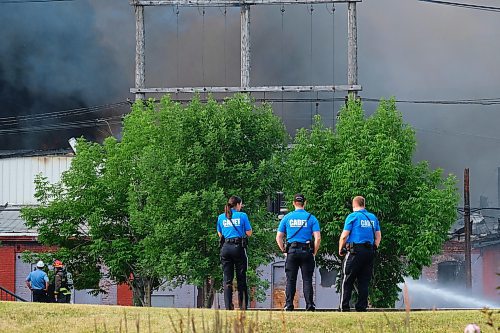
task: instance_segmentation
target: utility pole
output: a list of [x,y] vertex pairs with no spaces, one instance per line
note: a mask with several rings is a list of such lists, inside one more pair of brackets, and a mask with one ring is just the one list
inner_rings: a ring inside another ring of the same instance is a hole
[[470,209],[470,200],[469,177],[469,169],[465,167],[464,174],[464,223],[465,245],[465,264],[466,286],[467,289],[471,289],[472,285],[471,259],[471,237],[472,231],[470,217],[471,212]]
[[[145,88],[145,36],[144,13],[144,6],[134,4],[135,11],[136,25],[136,59],[135,82],[135,89]],[[135,96],[136,100],[141,99],[145,99],[145,93],[135,91]]]
[[240,10],[241,14],[241,20],[240,18],[241,26],[241,67],[241,77],[240,75],[241,87],[249,88],[250,84],[250,5],[243,5]]

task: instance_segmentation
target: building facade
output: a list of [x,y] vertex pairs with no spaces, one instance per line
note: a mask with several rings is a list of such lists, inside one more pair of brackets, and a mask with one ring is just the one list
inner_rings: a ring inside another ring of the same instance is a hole
[[[0,204],[0,247],[0,286],[30,301],[31,295],[24,282],[27,275],[34,267],[34,263],[25,263],[22,259],[23,251],[40,252],[54,251],[54,248],[41,245],[37,240],[37,231],[26,227],[19,211],[23,206],[36,205],[34,182],[35,176],[41,173],[51,182],[59,181],[62,173],[69,169],[73,155],[70,150],[51,152],[0,152]],[[500,285],[499,277],[496,273],[500,272],[500,244],[497,225],[496,230],[494,225],[487,227],[493,233],[475,238],[472,258],[473,276],[473,293],[489,298],[498,298],[496,287]],[[423,270],[421,279],[437,286],[459,284],[463,283],[463,239],[452,238],[444,246],[443,253],[433,258],[433,264]],[[277,258],[273,263],[259,268],[262,278],[268,281],[270,286],[265,293],[265,300],[251,303],[252,308],[282,308],[284,304],[286,282],[283,258]],[[127,285],[119,285],[108,279],[102,279],[100,286],[106,293],[95,296],[90,295],[88,290],[75,290],[72,298],[74,303],[87,304],[132,305],[132,293]],[[152,294],[152,305],[159,307],[196,307],[198,294],[196,286],[190,285],[174,288],[165,285]],[[331,272],[317,267],[313,279],[316,308],[338,308],[339,296],[336,292],[335,283],[338,276],[336,271]],[[302,293],[302,281],[299,274],[295,303],[298,308],[304,308],[305,304]],[[217,293],[213,307],[223,307],[223,296]],[[476,234],[480,232],[481,218],[476,217]],[[456,230],[451,230],[452,234],[457,235]]]

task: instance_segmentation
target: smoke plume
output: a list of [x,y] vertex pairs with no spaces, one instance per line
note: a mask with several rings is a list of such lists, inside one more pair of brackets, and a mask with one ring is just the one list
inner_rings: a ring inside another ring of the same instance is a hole
[[[131,97],[128,89],[134,85],[135,37],[134,9],[124,0],[91,1],[81,0],[69,2],[35,3],[0,5],[0,21],[5,42],[0,44],[0,95],[2,102],[2,116],[28,115],[123,101]],[[363,87],[362,97],[380,98],[393,96],[401,100],[448,100],[498,97],[500,81],[500,64],[497,59],[500,22],[496,13],[444,6],[415,1],[369,0],[358,3],[359,82]],[[347,51],[346,4],[336,4],[334,16],[331,5],[292,6],[254,6],[251,13],[252,67],[251,85],[273,85],[346,84]],[[146,86],[153,87],[239,85],[239,9],[146,7]],[[416,160],[429,160],[432,166],[457,174],[461,182],[464,167],[471,168],[471,204],[478,207],[480,195],[487,196],[490,202],[497,203],[497,168],[500,164],[500,136],[495,125],[500,119],[497,106],[414,104],[399,103],[406,121],[416,129],[418,141]],[[341,105],[341,101],[313,103],[275,103],[275,112],[282,117],[291,135],[297,128],[310,126],[312,114],[320,113],[327,125],[334,125],[336,113]],[[67,137],[85,135],[92,139],[101,136],[96,129],[0,135],[1,148],[31,148],[67,146]],[[300,95],[309,98],[343,98],[343,93]],[[297,98],[297,95],[266,94],[266,98]],[[365,109],[370,113],[376,109],[376,103],[365,102]],[[63,121],[68,119],[51,119],[46,122]],[[103,116],[100,112],[89,117]],[[16,124],[21,128],[30,124]]]
[[[0,19],[4,41],[0,45],[0,98],[2,102],[0,119],[0,149],[19,149],[60,148],[68,146],[67,141],[69,137],[84,135],[92,139],[99,135],[95,129],[85,129],[49,131],[42,131],[45,127],[104,116],[105,112],[70,117],[61,115],[44,119],[36,118],[36,115],[114,102],[124,100],[125,81],[122,69],[115,64],[110,52],[101,40],[101,32],[96,25],[95,9],[86,0],[64,3],[26,3],[0,4]],[[24,120],[14,121],[5,117],[22,117]],[[18,130],[27,128],[33,130],[23,133]]]

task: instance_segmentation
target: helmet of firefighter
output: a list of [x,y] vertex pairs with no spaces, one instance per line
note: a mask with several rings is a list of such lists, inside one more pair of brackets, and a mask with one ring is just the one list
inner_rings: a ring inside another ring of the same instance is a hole
[[63,267],[63,263],[59,260],[55,260],[53,264],[53,267],[58,268],[59,268]]
[[37,262],[36,267],[39,268],[43,268],[45,266],[44,262],[40,260],[40,261]]

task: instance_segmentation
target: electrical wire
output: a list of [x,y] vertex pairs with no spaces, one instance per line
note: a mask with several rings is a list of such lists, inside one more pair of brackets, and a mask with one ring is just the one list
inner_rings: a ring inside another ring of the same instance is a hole
[[[44,120],[52,118],[60,118],[74,116],[115,109],[129,104],[129,102],[120,102],[89,107],[64,110],[52,112],[27,115],[0,117],[0,125],[9,125],[16,122]],[[480,99],[445,100],[395,100],[396,103],[419,104],[450,105],[479,105],[488,106],[500,104],[500,98],[484,98]],[[282,98],[266,98],[267,101],[289,103],[300,103],[323,102],[344,101],[344,97],[316,98],[284,98],[282,91]],[[380,102],[380,98],[369,98],[361,97],[362,102]],[[190,99],[175,98],[181,102],[188,102]],[[259,97],[254,99],[259,102]]]
[[34,3],[41,3],[60,2],[67,2],[78,1],[76,0],[3,0],[5,1],[0,1],[0,4],[15,4]]
[[[486,98],[482,99],[475,99],[453,100],[394,100],[398,103],[419,104],[454,105],[484,105],[486,106],[491,105],[495,105],[500,104],[500,98]],[[376,98],[367,98],[361,97],[361,101],[372,102],[380,102],[380,99]]]
[[[393,100],[397,103],[416,104],[450,105],[481,105],[485,106],[496,105],[500,104],[500,98],[489,98],[485,99],[479,99],[457,100],[399,100],[397,99]],[[286,98],[282,99],[270,98],[268,96],[267,100],[270,101],[280,102],[281,101],[285,102],[304,103],[308,103],[317,101],[322,102],[341,101],[345,101],[345,97],[339,97],[331,98],[333,97],[317,98]],[[360,97],[362,102],[372,102],[379,103],[382,98],[376,98]],[[179,101],[184,102],[188,102],[192,99],[176,99]],[[224,100],[226,97],[218,98],[213,97],[217,100]],[[256,102],[261,100],[257,97],[255,97]]]
[[108,126],[117,124],[121,124],[122,116],[114,116],[116,117],[101,118],[97,118],[88,120],[76,121],[46,125],[42,125],[20,128],[4,129],[0,129],[0,136],[4,135],[15,134],[41,132],[46,131],[65,130],[70,129],[91,127],[102,126]]
[[224,39],[223,43],[224,53],[224,83],[227,87],[227,60],[226,62],[227,56],[227,42],[226,44],[227,37],[227,8],[225,5],[223,14],[224,16]]
[[73,109],[61,111],[45,113],[30,115],[24,115],[18,116],[4,117],[0,118],[0,127],[5,126],[11,126],[17,124],[21,122],[28,122],[39,121],[56,118],[73,117],[90,114],[96,112],[98,112],[115,109],[127,105],[129,105],[128,102],[118,102],[120,103],[109,104],[92,107]]
[[179,85],[179,16],[180,10],[179,12],[179,7],[177,4],[175,13],[176,15],[176,84]]
[[[284,39],[285,41],[284,34],[284,19],[285,7],[282,3],[280,10],[281,14],[281,59],[284,59]],[[284,116],[284,102],[283,104],[284,98],[284,93],[282,90],[281,95],[281,118],[283,122],[285,121]],[[283,76],[285,72],[285,62],[281,60],[281,70]]]
[[204,87],[205,85],[205,69],[204,62],[205,42],[205,7],[203,7],[202,12],[202,37],[201,56],[202,76],[202,81]]
[[[86,120],[73,121],[48,125],[37,125],[28,127],[14,128],[6,128],[2,129],[2,126],[12,126],[24,121],[40,121],[50,119],[60,119],[65,117],[89,114],[117,108],[121,106],[129,105],[129,102],[120,102],[91,107],[65,110],[34,115],[2,117],[0,119],[0,135],[16,134],[20,133],[68,129],[107,125],[98,122],[99,119],[107,121],[111,124],[118,124],[122,122],[115,117],[122,117],[122,114],[108,118],[97,118]],[[449,105],[495,105],[500,104],[500,98],[483,98],[481,99],[443,100],[395,100],[396,103],[428,104]],[[299,103],[325,102],[344,101],[344,97],[332,98],[319,98],[318,95],[314,98],[284,98],[282,91],[280,97],[276,98],[268,97],[262,98],[256,97],[252,98],[257,102]],[[427,129],[412,127],[418,131],[427,132],[442,135],[447,135],[473,137],[482,139],[495,140],[500,141],[500,137],[495,137],[466,133],[445,131],[441,130]],[[178,97],[173,100],[182,103],[191,102],[191,98],[184,98]],[[369,98],[360,98],[365,102],[379,102],[381,99]],[[200,98],[201,103],[207,101],[207,98]]]
[[480,10],[484,11],[495,12],[500,12],[500,7],[490,6],[486,6],[473,4],[461,3],[445,1],[431,0],[418,0],[416,1],[432,3],[436,4],[452,6],[470,9]]
[[457,132],[453,132],[441,130],[426,129],[414,127],[411,127],[414,129],[421,132],[433,133],[434,134],[452,136],[461,136],[472,137],[480,139],[486,139],[491,140],[500,141],[500,137],[494,137],[481,135],[466,133]]
[[[312,3],[310,6],[310,51],[309,49],[310,55],[310,81],[312,85],[313,83],[313,14],[314,8]],[[313,125],[313,104],[311,101],[310,106],[310,115],[311,129]],[[312,100],[313,92],[310,93],[311,98]]]
[[[335,5],[336,4],[332,3],[332,9],[331,14],[328,9],[327,5],[325,5],[327,10],[332,16],[332,85],[336,84],[335,83]],[[332,101],[332,128],[336,127],[335,126],[335,104],[333,100]],[[335,92],[332,92],[332,99],[336,98],[335,97]]]

